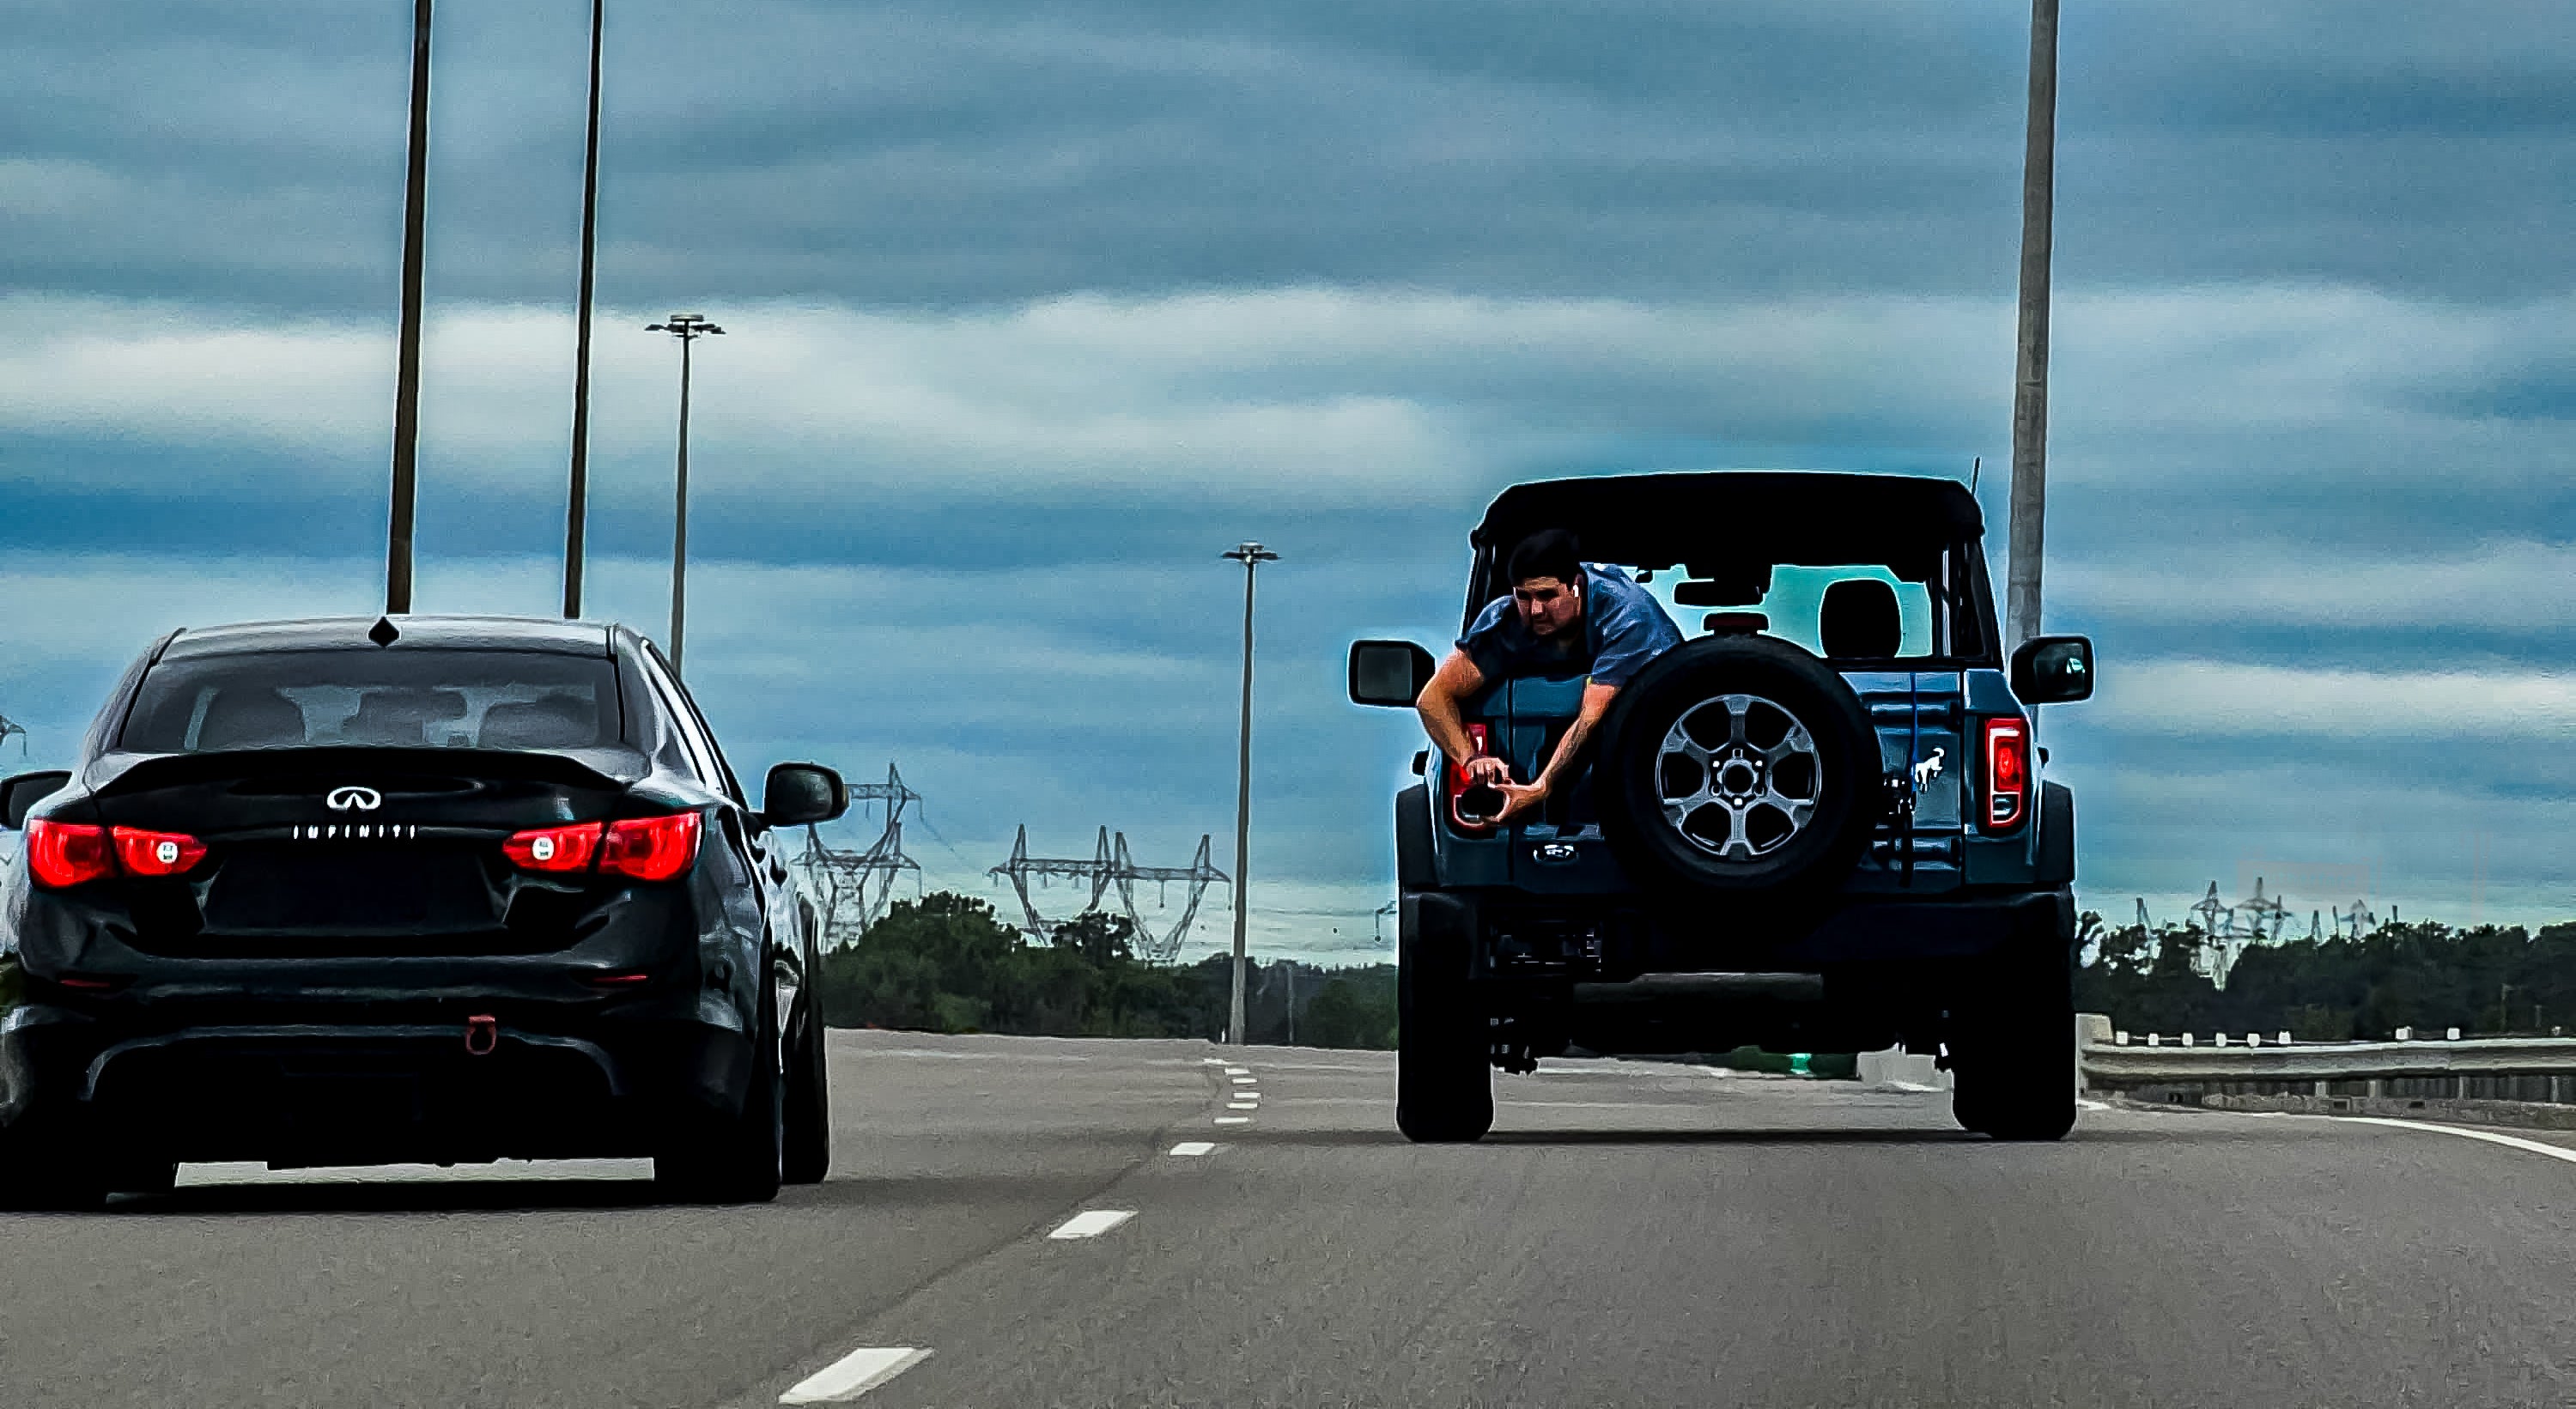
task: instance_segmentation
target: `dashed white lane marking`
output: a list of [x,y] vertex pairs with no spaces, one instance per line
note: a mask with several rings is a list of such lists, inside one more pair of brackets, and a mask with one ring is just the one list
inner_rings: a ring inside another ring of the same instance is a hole
[[1245,1116],[1218,1116],[1214,1118],[1214,1123],[1220,1125],[1237,1125],[1250,1123],[1251,1117]]
[[788,1390],[778,1401],[789,1406],[851,1400],[913,1367],[933,1354],[928,1348],[859,1348]]
[[1126,1222],[1135,1216],[1132,1210],[1088,1210],[1076,1215],[1047,1236],[1052,1240],[1071,1240],[1095,1237]]
[[1238,1111],[1251,1111],[1259,1108],[1257,1103],[1251,1102],[1230,1102],[1226,1109]]
[[1169,1155],[1183,1157],[1195,1157],[1204,1156],[1212,1152],[1215,1147],[1214,1143],[1203,1141],[1185,1141],[1177,1144],[1169,1151]]
[[2438,1132],[2513,1148],[2569,1163],[2576,1163],[2576,1150],[2503,1134],[2427,1122],[2391,1118],[2357,1117],[2328,1117],[2344,1123],[2359,1123],[2403,1129]]
[[1247,1075],[1237,1075],[1231,1077],[1232,1084],[1240,1086],[1257,1084],[1257,1078]]
[[1231,1077],[1242,1077],[1250,1074],[1248,1068],[1237,1066],[1225,1066],[1225,1074]]

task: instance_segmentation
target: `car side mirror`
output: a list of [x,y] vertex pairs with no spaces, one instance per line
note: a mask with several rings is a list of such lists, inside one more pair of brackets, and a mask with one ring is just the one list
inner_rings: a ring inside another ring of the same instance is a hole
[[17,775],[0,782],[0,828],[15,830],[23,828],[27,816],[37,802],[69,785],[73,774],[60,770],[48,770]]
[[2075,702],[2089,698],[2094,692],[2095,674],[2092,644],[2086,636],[2035,636],[2016,649],[2010,661],[2010,681],[2015,695],[2026,705]]
[[762,819],[773,826],[806,825],[834,820],[846,813],[850,800],[846,783],[835,770],[817,764],[792,762],[775,765],[766,773],[762,801]]
[[1391,707],[1411,707],[1434,675],[1437,666],[1429,652],[1411,641],[1370,640],[1355,642],[1349,650],[1348,695],[1354,704]]

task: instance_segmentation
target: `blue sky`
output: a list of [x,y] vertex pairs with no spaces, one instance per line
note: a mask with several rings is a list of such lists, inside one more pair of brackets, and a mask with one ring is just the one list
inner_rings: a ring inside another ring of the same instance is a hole
[[[674,355],[643,323],[688,307],[730,327],[699,359],[690,676],[742,765],[815,755],[867,776],[898,760],[946,843],[914,837],[933,882],[979,888],[1023,820],[1040,850],[1081,854],[1104,822],[1167,865],[1230,824],[1238,571],[1215,554],[1248,535],[1286,554],[1263,578],[1254,939],[1271,950],[1361,956],[1392,873],[1383,815],[1413,732],[1341,700],[1341,646],[1353,636],[1454,630],[1466,525],[1515,479],[1636,469],[1812,466],[1962,475],[1975,456],[1998,524],[2007,462],[2025,7],[2011,4],[844,4],[611,4],[594,453],[596,611],[662,629]],[[2160,916],[2252,867],[2364,866],[2383,909],[2525,922],[2575,916],[2576,676],[2576,263],[2576,12],[2545,4],[2176,6],[2086,1],[2064,20],[2048,622],[2097,637],[2104,695],[2045,722],[2057,769],[2082,790],[2084,902],[2123,917],[2140,894]],[[392,376],[409,7],[279,3],[21,6],[0,74],[0,713],[29,726],[31,760],[60,760],[121,662],[169,625],[377,604]],[[448,0],[439,8],[420,527],[421,607],[548,612],[558,597],[586,6]],[[2353,897],[2291,892],[2299,913]]]

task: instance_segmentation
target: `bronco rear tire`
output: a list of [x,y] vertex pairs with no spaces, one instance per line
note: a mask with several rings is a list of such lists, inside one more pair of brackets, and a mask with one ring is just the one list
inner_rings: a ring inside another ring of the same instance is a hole
[[1473,912],[1436,894],[1406,893],[1400,903],[1396,1120],[1400,1131],[1415,1143],[1475,1142],[1491,1128],[1494,1110],[1485,1021],[1472,989]]
[[1866,710],[1843,678],[1818,657],[1786,642],[1760,637],[1714,637],[1691,641],[1665,654],[1623,689],[1604,722],[1594,774],[1604,833],[1632,877],[1667,890],[1766,893],[1785,898],[1836,883],[1857,862],[1878,817],[1882,759]]
[[2008,1141],[2055,1141],[2070,1133],[2076,1118],[2074,1017],[2071,989],[2071,959],[2065,942],[2051,935],[2041,942],[1999,955],[1979,991],[1963,998],[1951,1044],[1954,1119],[1964,1128]]

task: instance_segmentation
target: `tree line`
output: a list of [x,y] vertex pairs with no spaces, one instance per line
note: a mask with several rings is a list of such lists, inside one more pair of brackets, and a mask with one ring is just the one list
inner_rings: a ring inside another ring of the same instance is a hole
[[[835,1026],[1047,1036],[1221,1038],[1231,994],[1231,956],[1213,956],[1192,965],[1164,967],[1134,956],[1135,928],[1126,917],[1090,912],[1036,941],[998,918],[989,902],[949,891],[895,903],[852,944],[824,954],[818,986],[825,1021]],[[1246,1037],[1253,1043],[1350,1048],[1392,1048],[1395,1029],[1395,969],[1390,965],[1325,970],[1285,960],[1256,965],[1247,978]]]
[[2550,925],[2533,934],[2520,927],[2482,926],[2459,930],[2438,922],[2388,924],[2364,936],[2258,945],[2240,951],[2222,988],[2199,970],[2214,940],[2196,925],[2104,929],[2097,914],[2084,917],[2085,962],[2076,975],[2077,1008],[2110,1015],[2117,1027],[2136,1032],[2291,1032],[2298,1040],[2388,1040],[2400,1026],[2431,1033],[2458,1026],[2465,1035],[2550,1035],[2576,1025],[2576,922]]

